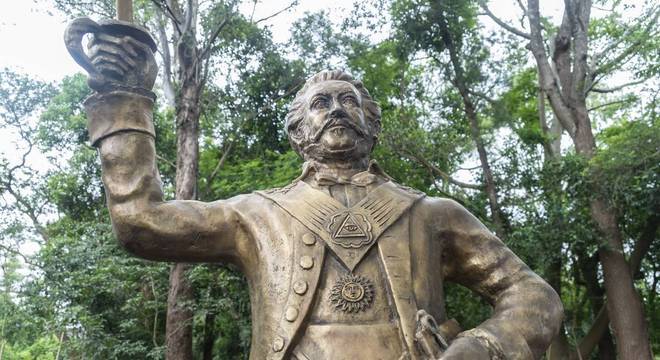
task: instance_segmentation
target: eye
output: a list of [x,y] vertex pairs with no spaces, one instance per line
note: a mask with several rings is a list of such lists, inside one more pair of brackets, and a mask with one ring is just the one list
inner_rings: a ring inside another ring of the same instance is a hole
[[324,109],[328,107],[329,105],[329,103],[327,99],[323,98],[317,98],[312,101],[311,106],[312,109]]
[[342,103],[345,105],[350,106],[358,106],[358,103],[356,98],[352,96],[347,96],[342,99]]

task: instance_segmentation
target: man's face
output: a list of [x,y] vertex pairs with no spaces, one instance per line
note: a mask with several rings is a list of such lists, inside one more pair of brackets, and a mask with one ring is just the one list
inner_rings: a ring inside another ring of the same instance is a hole
[[344,81],[329,80],[316,84],[307,90],[305,125],[308,131],[310,149],[306,149],[313,152],[317,156],[333,158],[363,156],[367,155],[373,144],[372,135],[363,111],[361,95],[353,85]]

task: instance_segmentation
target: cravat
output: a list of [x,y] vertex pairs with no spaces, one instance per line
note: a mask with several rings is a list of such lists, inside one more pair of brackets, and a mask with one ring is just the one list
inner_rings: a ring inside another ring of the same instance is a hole
[[344,177],[334,176],[329,174],[325,174],[315,173],[315,180],[319,186],[330,186],[340,184],[349,184],[357,186],[365,187],[377,181],[377,176],[368,172],[369,171],[364,171],[354,175],[351,177]]

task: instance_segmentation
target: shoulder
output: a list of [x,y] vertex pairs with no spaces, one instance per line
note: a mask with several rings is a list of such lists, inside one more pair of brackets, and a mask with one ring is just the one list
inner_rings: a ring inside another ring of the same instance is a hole
[[211,207],[218,209],[225,209],[240,213],[251,213],[263,211],[267,211],[269,205],[271,201],[259,195],[255,192],[252,193],[242,194],[225,199],[218,200],[208,203]]
[[412,196],[416,196],[420,198],[417,204],[417,208],[422,208],[428,212],[435,216],[439,216],[455,218],[472,218],[477,219],[462,205],[453,199],[440,197],[427,196],[424,192],[396,182],[394,180],[390,180],[390,182],[393,186],[393,188]]
[[437,231],[442,232],[452,232],[467,233],[488,231],[484,224],[461,204],[453,199],[427,196],[417,203],[417,208],[431,217]]
[[[458,215],[464,213],[469,213],[461,204],[454,200],[449,198],[428,196],[425,196],[418,201],[417,207],[421,207],[430,212],[435,216],[445,216],[454,214]],[[419,190],[413,189],[403,185],[395,184],[400,188],[406,191],[410,191],[412,193],[421,193]]]
[[398,183],[393,180],[389,179],[389,183],[393,185],[394,188],[399,190],[410,195],[424,197],[427,195],[425,193],[421,191],[405,185]]
[[264,190],[256,191],[249,195],[253,195],[261,197],[266,197],[274,195],[285,195],[298,185],[300,181],[296,180],[286,186],[274,188]]
[[263,206],[267,204],[271,203],[271,201],[265,197],[260,194],[261,191],[255,191],[255,192],[244,194],[238,195],[226,200],[228,202],[233,204],[237,208],[253,208],[256,206]]

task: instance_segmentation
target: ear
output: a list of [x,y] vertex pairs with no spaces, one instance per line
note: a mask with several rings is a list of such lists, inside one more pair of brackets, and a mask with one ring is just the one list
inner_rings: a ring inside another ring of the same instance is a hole
[[288,130],[288,137],[299,143],[303,141],[305,136],[305,132],[299,122],[296,126]]
[[378,138],[381,131],[381,123],[380,119],[373,119],[369,121],[369,124],[372,136],[373,137],[376,142]]

